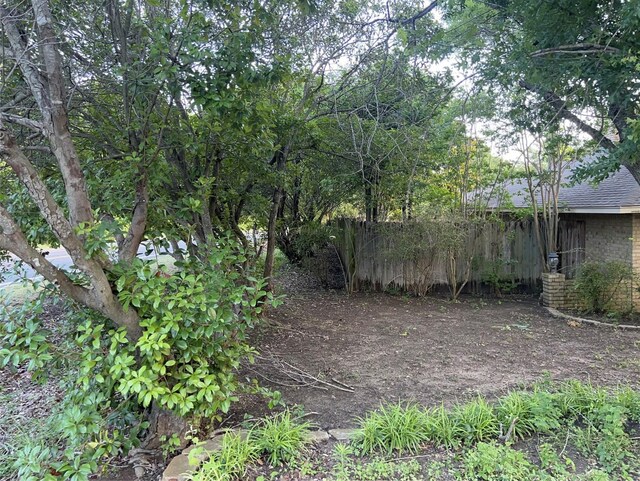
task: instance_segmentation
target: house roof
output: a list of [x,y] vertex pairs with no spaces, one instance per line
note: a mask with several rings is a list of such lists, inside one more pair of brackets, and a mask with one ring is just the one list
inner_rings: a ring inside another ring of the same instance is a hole
[[[558,199],[560,208],[563,212],[584,213],[605,213],[609,214],[640,213],[640,186],[626,167],[621,166],[619,170],[613,173],[607,178],[599,183],[594,185],[585,182],[571,186],[572,168],[567,169],[564,173]],[[503,191],[497,196],[492,196],[489,200],[488,205],[489,209],[497,210],[506,205],[510,206],[506,210],[529,207],[531,203],[526,180],[520,179],[503,184]],[[590,158],[576,165],[583,165],[594,158]]]

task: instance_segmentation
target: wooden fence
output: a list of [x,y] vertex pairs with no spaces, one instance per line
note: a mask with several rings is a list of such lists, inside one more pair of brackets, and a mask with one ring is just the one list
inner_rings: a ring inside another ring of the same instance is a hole
[[[444,229],[463,229],[457,240],[457,249],[446,248],[446,235],[436,239],[429,227],[416,224],[384,223],[372,224],[343,218],[334,223],[335,238],[334,243],[341,259],[346,280],[351,289],[369,288],[382,291],[391,288],[413,292],[421,295],[438,286],[457,289],[466,281],[466,290],[478,291],[487,286],[497,289],[534,288],[539,285],[543,267],[532,220],[508,220],[463,227],[454,225],[445,226]],[[561,250],[572,254],[565,256],[568,278],[574,272],[575,268],[582,260],[584,248],[584,227],[563,221],[560,226]]]

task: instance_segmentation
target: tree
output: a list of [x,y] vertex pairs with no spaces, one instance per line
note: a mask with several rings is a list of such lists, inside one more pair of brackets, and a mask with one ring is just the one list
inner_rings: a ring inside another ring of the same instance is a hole
[[[219,94],[227,90],[224,74],[232,68],[209,68],[219,60],[236,61],[253,49],[253,25],[266,21],[261,10],[233,8],[232,2],[214,2],[211,7],[192,2],[159,4],[142,2],[68,3],[64,12],[46,0],[33,0],[30,4],[15,2],[0,6],[3,48],[0,124],[0,175],[4,181],[0,199],[0,251],[9,251],[30,265],[67,298],[75,301],[71,336],[75,349],[58,358],[50,354],[51,341],[38,322],[38,310],[14,316],[14,322],[0,322],[0,336],[6,342],[0,350],[2,365],[27,363],[42,374],[57,362],[68,362],[75,377],[69,380],[68,398],[74,422],[83,428],[61,433],[61,446],[43,447],[52,459],[43,460],[33,478],[51,477],[51,470],[80,479],[97,468],[97,460],[132,444],[145,427],[140,417],[156,420],[170,412],[183,419],[169,427],[184,426],[186,418],[211,418],[228,409],[239,387],[235,373],[241,359],[251,353],[245,336],[270,298],[251,270],[242,268],[247,259],[243,247],[219,230],[216,236],[202,237],[201,254],[182,261],[177,273],[158,272],[150,264],[135,257],[150,225],[155,233],[171,235],[185,212],[176,209],[166,216],[156,210],[172,192],[164,189],[164,176],[174,164],[173,154],[180,148],[195,153],[185,168],[195,170],[209,144],[178,141],[188,120],[200,120],[181,109],[179,73],[198,74],[204,87],[218,86],[201,94],[201,102],[213,101],[205,122],[222,111],[221,104],[244,103],[244,97],[221,99]],[[44,239],[67,249],[78,272],[69,273],[52,265],[37,247]],[[244,147],[236,130],[224,146],[240,156]],[[130,428],[133,440],[104,436],[104,432],[128,434]],[[200,216],[188,228],[203,226]],[[19,333],[31,341],[15,343]],[[190,192],[182,186],[181,196],[188,199]],[[75,462],[76,452],[82,452],[82,462]],[[157,438],[163,434],[161,424],[157,423]],[[198,55],[207,47],[208,55]]]
[[502,105],[516,124],[516,129],[525,128],[537,132],[547,130],[563,121],[573,124],[582,134],[590,137],[600,147],[609,151],[610,156],[602,156],[600,164],[590,167],[584,174],[601,178],[621,165],[627,166],[636,179],[640,181],[640,167],[637,161],[637,144],[631,134],[631,126],[637,119],[638,91],[635,86],[637,75],[634,63],[627,60],[640,48],[637,32],[639,20],[634,2],[589,0],[568,0],[532,2],[524,0],[503,1],[490,3],[452,0],[447,3],[450,21],[449,38],[458,44],[462,65],[476,69],[488,89],[498,89],[508,101]]
[[558,244],[560,213],[562,207],[559,200],[560,189],[566,181],[570,170],[578,165],[578,161],[582,151],[576,145],[569,134],[554,133],[548,134],[546,138],[536,137],[533,140],[524,132],[521,137],[520,151],[522,155],[526,190],[526,194],[530,203],[535,233],[542,265],[548,269],[548,254],[554,252],[558,252]]
[[[36,120],[4,113],[3,118],[39,131],[47,140],[63,181],[69,218],[63,207],[55,198],[33,164],[18,144],[14,135],[3,122],[0,126],[0,150],[6,163],[22,183],[55,237],[69,253],[74,263],[87,278],[89,286],[83,287],[76,284],[61,270],[51,264],[36,248],[32,247],[16,221],[6,208],[0,204],[0,248],[11,252],[30,265],[46,279],[55,284],[72,299],[96,310],[127,330],[128,337],[134,342],[142,335],[136,310],[124,310],[112,290],[106,271],[110,263],[107,257],[99,253],[93,256],[89,253],[79,229],[95,224],[95,220],[80,159],[71,133],[66,106],[68,99],[63,71],[63,59],[58,47],[59,42],[55,32],[54,20],[48,3],[44,0],[33,0],[33,18],[37,27],[35,37],[22,34],[22,25],[27,17],[18,7],[1,6],[0,14],[8,45],[6,50],[20,72],[28,90],[40,113],[40,119]],[[145,228],[147,206],[146,193],[142,186],[139,201],[134,207],[129,230],[122,243],[121,254],[123,259],[130,260],[136,253]]]

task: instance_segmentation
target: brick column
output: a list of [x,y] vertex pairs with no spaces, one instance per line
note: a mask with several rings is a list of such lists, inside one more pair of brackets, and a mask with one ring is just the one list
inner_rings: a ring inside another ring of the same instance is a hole
[[557,273],[542,273],[543,293],[543,305],[548,307],[559,308],[565,308],[565,275]]
[[[640,214],[633,214],[632,219],[631,258],[632,268],[635,275],[640,275]],[[640,290],[638,285],[632,285],[632,303],[635,311],[640,311]]]

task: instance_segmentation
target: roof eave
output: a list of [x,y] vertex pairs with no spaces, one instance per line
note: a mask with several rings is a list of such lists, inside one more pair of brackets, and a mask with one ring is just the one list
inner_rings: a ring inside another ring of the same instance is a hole
[[[560,213],[587,214],[633,214],[640,213],[640,206],[637,206],[632,206],[609,207],[593,206],[569,207],[560,208]],[[522,207],[515,206],[510,208],[488,207],[488,210],[496,212],[512,212],[527,208],[530,206]]]

